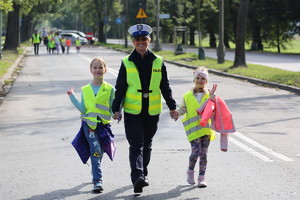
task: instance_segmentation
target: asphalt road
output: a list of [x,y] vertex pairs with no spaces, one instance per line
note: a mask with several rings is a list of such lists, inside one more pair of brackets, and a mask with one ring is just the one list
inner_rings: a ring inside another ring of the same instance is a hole
[[[76,54],[74,49],[67,55],[47,55],[43,46],[40,56],[34,56],[32,51],[28,56],[21,72],[0,108],[0,200],[28,199],[36,200],[71,199],[101,199],[105,200],[124,199],[163,200],[167,199],[192,200],[200,199],[249,200],[257,199],[264,200],[300,200],[300,96],[285,91],[262,87],[233,79],[210,75],[210,83],[218,83],[217,92],[227,103],[234,117],[237,133],[231,134],[228,153],[220,152],[219,137],[211,143],[208,156],[207,181],[209,187],[202,189],[186,184],[186,173],[190,148],[180,121],[174,122],[169,116],[166,105],[160,117],[159,128],[154,139],[152,159],[149,168],[149,174],[150,186],[145,188],[143,193],[138,196],[134,195],[129,175],[128,146],[125,136],[123,122],[112,121],[112,130],[115,135],[117,148],[116,157],[112,163],[105,154],[102,164],[104,191],[100,194],[91,193],[91,174],[89,165],[83,165],[70,143],[80,127],[79,113],[72,105],[66,93],[67,88],[74,86],[76,95],[80,96],[80,87],[90,81],[89,63],[92,58],[100,56],[107,62],[109,70],[104,79],[114,85],[122,57],[126,54],[102,48],[89,48],[83,47],[80,54]],[[167,64],[168,72],[175,99],[179,103],[184,93],[193,87],[192,78],[192,70]]]

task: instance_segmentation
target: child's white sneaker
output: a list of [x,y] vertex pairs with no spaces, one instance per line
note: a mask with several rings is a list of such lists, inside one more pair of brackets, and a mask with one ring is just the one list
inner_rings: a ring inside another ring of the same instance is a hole
[[198,187],[202,188],[207,187],[207,185],[205,181],[205,176],[203,176],[199,175],[198,180]]
[[189,170],[188,168],[187,173],[187,182],[192,185],[195,184],[194,175],[194,170]]

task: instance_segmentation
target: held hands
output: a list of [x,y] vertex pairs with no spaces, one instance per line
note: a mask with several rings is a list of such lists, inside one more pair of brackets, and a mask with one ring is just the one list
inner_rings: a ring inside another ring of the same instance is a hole
[[122,114],[119,112],[115,112],[113,116],[113,119],[118,120],[118,122],[121,121],[122,117]]
[[69,95],[72,95],[70,94],[74,95],[74,87],[72,85],[72,87],[68,89],[66,93]]
[[170,110],[170,117],[176,121],[178,118],[178,112],[175,110]]

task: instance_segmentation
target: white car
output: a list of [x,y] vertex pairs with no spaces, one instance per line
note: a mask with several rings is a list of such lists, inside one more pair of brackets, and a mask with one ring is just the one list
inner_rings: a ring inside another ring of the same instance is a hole
[[88,40],[86,38],[82,37],[79,35],[75,33],[67,33],[63,32],[59,35],[62,36],[65,38],[70,38],[72,43],[73,44],[74,44],[76,39],[79,37],[80,40],[82,45],[87,44],[88,42]]
[[[87,35],[83,32],[76,30],[61,30],[61,33],[74,33],[82,37],[87,38]],[[91,44],[95,42],[96,42],[96,38],[94,37],[92,37],[91,42]]]

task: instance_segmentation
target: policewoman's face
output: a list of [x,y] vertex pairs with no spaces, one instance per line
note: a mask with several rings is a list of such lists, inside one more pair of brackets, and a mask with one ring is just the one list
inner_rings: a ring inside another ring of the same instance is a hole
[[136,50],[140,53],[141,53],[141,54],[146,52],[148,48],[150,41],[151,40],[147,37],[140,37],[138,38],[134,38],[133,40],[133,44]]

